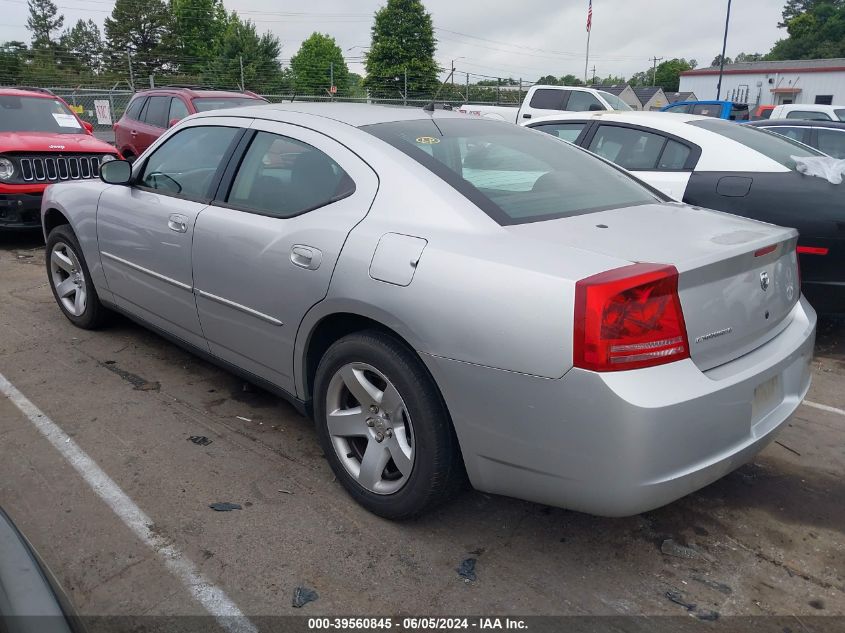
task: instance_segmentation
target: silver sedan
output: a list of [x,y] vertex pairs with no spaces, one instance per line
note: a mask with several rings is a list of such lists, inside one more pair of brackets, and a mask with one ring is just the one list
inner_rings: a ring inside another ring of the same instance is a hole
[[446,112],[347,104],[289,104],[216,111],[190,117],[162,137],[132,165],[119,160],[102,166],[102,182],[56,184],[47,190],[42,207],[48,277],[60,310],[78,327],[97,328],[115,310],[287,399],[313,418],[323,450],[343,487],[366,508],[385,517],[403,518],[428,510],[469,481],[477,489],[603,515],[628,515],[666,504],[717,479],[748,460],[770,441],[808,392],[816,317],[799,292],[795,231],[670,201],[608,162],[538,131]]

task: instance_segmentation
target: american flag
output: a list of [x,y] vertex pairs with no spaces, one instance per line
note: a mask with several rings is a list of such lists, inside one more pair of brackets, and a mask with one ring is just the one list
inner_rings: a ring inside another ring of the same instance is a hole
[[592,0],[589,0],[586,28],[587,32],[591,32],[592,18]]

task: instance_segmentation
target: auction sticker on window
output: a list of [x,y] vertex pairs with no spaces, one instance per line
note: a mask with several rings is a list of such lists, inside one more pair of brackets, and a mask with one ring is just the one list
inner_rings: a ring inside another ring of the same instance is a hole
[[440,143],[440,139],[433,137],[427,136],[424,136],[416,138],[416,143],[421,144],[431,145]]
[[52,113],[53,118],[55,119],[57,123],[60,127],[71,128],[77,128],[77,129],[81,127],[76,117],[70,114],[58,113]]

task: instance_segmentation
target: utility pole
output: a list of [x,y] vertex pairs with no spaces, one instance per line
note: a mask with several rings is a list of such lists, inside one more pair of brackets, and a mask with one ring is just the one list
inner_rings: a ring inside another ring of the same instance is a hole
[[129,74],[129,83],[132,90],[134,93],[135,89],[134,76],[132,62],[131,52],[127,51],[128,68]]
[[469,93],[470,77],[468,71],[466,74],[466,102],[469,103]]
[[240,74],[240,90],[242,93],[245,89],[244,74],[243,59],[242,55],[239,56]]
[[596,67],[597,66],[593,65],[592,70],[592,75],[593,79],[592,80],[592,85],[595,85],[596,81]]
[[656,81],[656,67],[658,62],[663,60],[663,58],[659,58],[655,56],[655,57],[652,58],[653,64],[652,85],[653,86],[655,85]]
[[728,0],[725,26],[722,52],[720,61],[719,80],[718,78],[716,100],[720,100],[721,94],[721,89],[724,70],[726,48],[726,44],[728,35],[730,15],[731,5],[731,0]]

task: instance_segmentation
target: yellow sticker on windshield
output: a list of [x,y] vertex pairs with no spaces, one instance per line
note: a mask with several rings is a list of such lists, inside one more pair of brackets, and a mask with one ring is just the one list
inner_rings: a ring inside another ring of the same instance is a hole
[[426,136],[418,137],[416,140],[417,143],[431,145],[440,143],[440,139],[434,137]]

